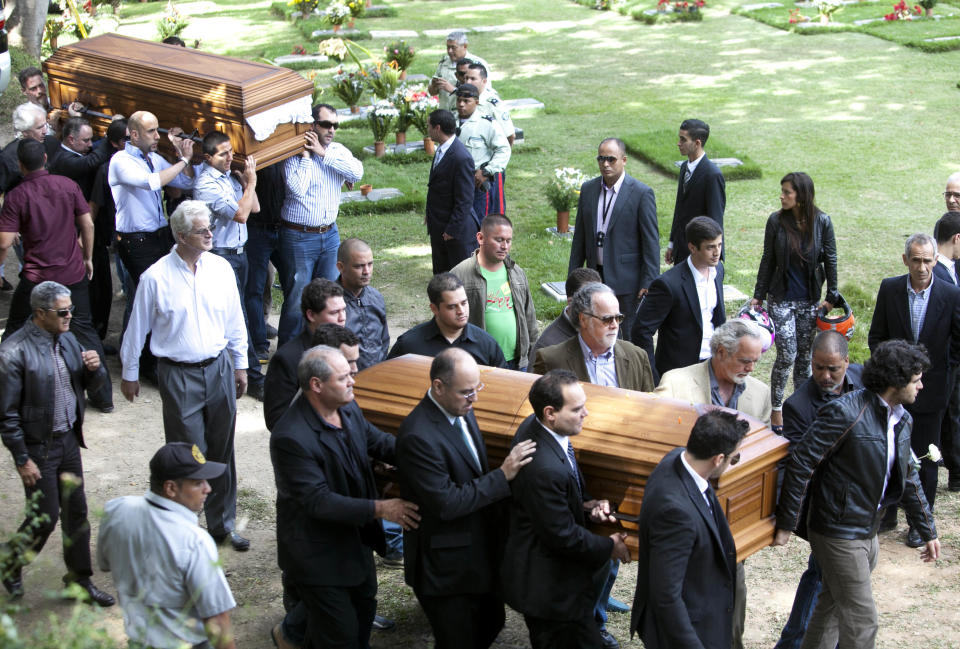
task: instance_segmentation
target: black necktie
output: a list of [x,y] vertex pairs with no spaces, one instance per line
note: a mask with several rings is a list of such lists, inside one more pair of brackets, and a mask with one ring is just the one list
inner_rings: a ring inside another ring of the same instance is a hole
[[572,444],[568,441],[566,454],[570,461],[570,470],[577,484],[578,492],[581,491],[580,482],[580,474],[574,451]]

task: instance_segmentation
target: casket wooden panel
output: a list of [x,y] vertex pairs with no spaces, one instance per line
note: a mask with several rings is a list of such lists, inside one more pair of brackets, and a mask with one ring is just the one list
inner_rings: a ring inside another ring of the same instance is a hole
[[[646,478],[667,452],[686,443],[690,429],[703,407],[646,393],[584,384],[589,414],[582,433],[576,439],[578,462],[592,497],[609,499],[623,515],[639,514]],[[741,449],[741,461],[723,474],[716,484],[717,495],[730,524],[741,560],[772,542],[776,500],[777,462],[786,456],[787,443],[759,421],[741,414],[752,426]],[[403,420],[423,397],[429,384],[430,357],[407,355],[375,365],[359,373],[354,389],[356,398],[366,417],[381,429],[395,433]],[[491,467],[500,466],[516,429],[532,411],[526,396],[538,375],[481,366],[481,380],[485,386],[473,408],[486,444]],[[621,521],[620,526],[594,526],[598,532],[631,531],[627,544],[636,551],[635,523]]]
[[[213,130],[224,131],[230,138],[235,154],[235,166],[241,165],[246,155],[255,155],[260,169],[303,150],[302,134],[310,127],[308,123],[280,124],[267,140],[259,141],[245,119],[299,98],[312,96],[313,84],[295,72],[285,68],[159,43],[151,42],[110,33],[83,40],[59,49],[42,64],[48,76],[51,105],[61,106],[77,100],[93,111],[127,116],[140,109],[156,114],[161,127],[180,126],[187,134],[196,129],[202,135]],[[110,121],[103,118],[89,118],[100,134],[104,133]],[[173,152],[166,138],[161,138],[161,148],[167,153]],[[199,161],[199,146],[195,146],[195,161]]]

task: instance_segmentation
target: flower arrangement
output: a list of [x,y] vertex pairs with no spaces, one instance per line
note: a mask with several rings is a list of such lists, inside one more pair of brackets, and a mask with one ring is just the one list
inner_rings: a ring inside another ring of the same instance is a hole
[[658,0],[656,9],[659,14],[672,14],[673,20],[684,22],[689,21],[697,21],[702,20],[702,15],[701,11],[705,4],[705,0]]
[[610,10],[612,4],[611,0],[595,0],[594,9],[599,10]]
[[400,72],[396,62],[386,63],[382,61],[377,61],[365,68],[365,80],[372,93],[380,99],[387,100],[393,96],[399,83],[399,76]]
[[288,0],[288,6],[293,6],[299,8],[301,13],[301,18],[307,18],[317,7],[319,3],[319,0]]
[[922,15],[923,11],[922,7],[920,5],[916,5],[911,9],[907,7],[905,0],[902,0],[893,6],[894,11],[884,15],[884,21],[907,20],[912,20],[914,15]]
[[799,8],[794,8],[789,11],[789,16],[788,23],[793,24],[809,21],[809,17],[802,14]]
[[[48,17],[45,23],[43,40],[49,44],[52,50],[56,50],[58,46],[57,42],[60,35],[66,33],[71,34],[78,39],[87,38],[95,25],[89,12],[81,13],[61,2],[62,13]],[[86,3],[80,8],[87,8]]]
[[817,0],[815,5],[821,23],[827,23],[831,22],[833,14],[841,10],[843,6],[841,0]]
[[415,57],[415,50],[403,40],[398,40],[390,43],[384,47],[385,59],[388,63],[395,62],[398,69],[402,71],[408,69],[412,63]]
[[424,138],[428,136],[428,118],[430,113],[439,107],[439,101],[437,95],[431,95],[424,89],[408,89],[405,101],[409,107],[410,113],[409,117],[411,125],[415,127],[421,134]]
[[342,61],[347,57],[347,47],[344,41],[339,38],[332,38],[321,41],[318,48],[318,53]]
[[307,54],[305,48],[301,45],[298,44],[293,47],[291,54],[303,56]]
[[399,116],[399,112],[392,102],[385,99],[381,99],[376,102],[367,113],[367,118],[374,136],[374,142],[383,142],[385,138],[392,130],[393,125],[395,121]]
[[189,24],[189,17],[182,13],[176,8],[171,0],[169,0],[165,9],[161,17],[156,23],[159,36],[161,40],[173,36],[179,36]]
[[352,18],[356,18],[360,17],[365,13],[366,7],[365,0],[346,0],[345,3],[349,10]]
[[334,94],[344,102],[348,106],[352,107],[357,105],[366,87],[365,78],[365,74],[361,69],[354,72],[346,72],[343,68],[339,68],[333,78],[333,85],[330,87]]
[[329,4],[325,10],[325,20],[336,29],[345,23],[351,17],[351,12],[348,6],[340,0],[335,0]]
[[589,179],[578,169],[565,167],[555,169],[553,178],[547,183],[545,191],[548,200],[553,208],[558,212],[569,212],[577,202],[581,185]]

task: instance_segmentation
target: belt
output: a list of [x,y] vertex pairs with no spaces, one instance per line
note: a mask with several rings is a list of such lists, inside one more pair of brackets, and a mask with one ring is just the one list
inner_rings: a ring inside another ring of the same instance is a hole
[[334,224],[330,224],[323,226],[312,227],[294,223],[283,219],[281,222],[284,227],[295,231],[307,233],[324,233],[330,230]]
[[218,359],[220,355],[196,362],[183,362],[164,357],[158,357],[158,360],[174,366],[186,368],[204,368],[210,365]]
[[223,247],[216,247],[211,249],[211,252],[218,255],[242,255],[244,251],[244,246],[240,246],[238,247],[231,247],[227,248]]
[[124,232],[117,232],[116,235],[118,241],[154,238],[159,238],[169,233],[170,231],[169,227],[165,226],[157,230],[148,232],[132,232],[128,233]]

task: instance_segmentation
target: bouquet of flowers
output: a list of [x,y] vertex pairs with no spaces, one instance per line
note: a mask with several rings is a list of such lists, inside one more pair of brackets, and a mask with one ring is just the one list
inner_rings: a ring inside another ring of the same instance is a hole
[[439,105],[439,101],[437,96],[431,95],[425,90],[416,89],[409,93],[404,99],[409,106],[410,114],[409,116],[410,122],[424,137],[428,136],[428,117],[431,112],[437,109]]
[[374,104],[372,108],[368,111],[367,116],[373,134],[375,143],[384,141],[387,134],[391,133],[394,122],[399,116],[399,111],[390,100],[381,99]]
[[547,183],[545,193],[552,207],[559,212],[568,212],[576,205],[582,184],[589,179],[579,169],[571,168],[557,168],[554,173],[554,177]]
[[339,68],[333,78],[333,84],[331,88],[335,95],[343,101],[348,106],[353,106],[357,105],[365,89],[364,73],[361,69],[355,72],[345,72],[343,68]]
[[321,41],[318,48],[318,53],[334,58],[342,62],[347,55],[347,47],[344,41],[339,38],[332,38]]
[[350,9],[345,3],[340,0],[335,0],[325,8],[325,20],[335,27],[342,25],[348,20],[351,15]]
[[399,83],[399,70],[395,62],[387,63],[378,61],[373,64],[368,66],[365,71],[365,80],[370,89],[376,97],[383,100],[387,100],[393,96]]
[[905,0],[902,0],[893,6],[894,11],[888,14],[884,15],[884,20],[888,21],[901,20],[911,20],[913,15],[920,16],[923,12],[921,5],[916,5],[911,9],[907,7]]
[[366,7],[365,0],[347,0],[345,4],[350,11],[350,15],[354,18],[361,17],[365,12]]
[[179,36],[189,24],[189,18],[183,14],[176,8],[171,0],[168,2],[163,14],[157,22],[157,30],[161,40],[171,36]]
[[415,50],[403,40],[399,40],[390,43],[383,48],[386,54],[386,60],[388,63],[395,62],[398,70],[405,70],[409,68],[415,57]]
[[843,6],[841,0],[817,0],[816,7],[821,23],[830,23],[833,14],[841,10]]
[[304,18],[308,17],[316,8],[319,4],[319,0],[289,0],[288,6],[294,6],[299,8],[301,12],[301,16]]

